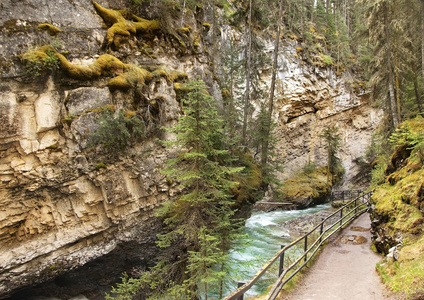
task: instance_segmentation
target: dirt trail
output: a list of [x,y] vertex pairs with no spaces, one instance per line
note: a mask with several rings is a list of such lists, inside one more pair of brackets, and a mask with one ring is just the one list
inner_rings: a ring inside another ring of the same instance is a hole
[[376,264],[381,260],[381,256],[377,255],[370,249],[371,241],[371,236],[369,231],[370,225],[370,219],[367,213],[361,216],[356,220],[338,236],[326,246],[313,265],[304,276],[295,291],[288,295],[279,299],[296,300],[325,300],[329,299],[348,300],[371,300],[398,299],[387,290],[386,290],[375,269]]

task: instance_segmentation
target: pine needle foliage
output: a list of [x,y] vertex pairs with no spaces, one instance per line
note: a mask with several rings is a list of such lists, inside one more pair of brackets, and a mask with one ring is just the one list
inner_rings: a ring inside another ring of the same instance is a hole
[[[187,83],[188,92],[187,99],[183,99],[183,115],[174,127],[164,129],[176,135],[174,140],[162,142],[175,153],[174,157],[168,160],[166,166],[162,171],[168,179],[178,183],[182,193],[176,200],[169,200],[157,211],[157,215],[162,219],[165,226],[165,233],[158,235],[157,243],[159,247],[170,249],[171,254],[176,249],[182,249],[178,254],[165,257],[153,268],[138,279],[125,282],[140,289],[150,289],[150,299],[207,299],[209,285],[222,285],[225,275],[225,252],[241,230],[239,222],[233,219],[234,212],[233,208],[234,200],[230,192],[238,183],[233,178],[244,169],[240,167],[228,167],[231,162],[229,151],[223,148],[225,141],[223,130],[223,122],[217,114],[214,98],[207,93],[205,84],[199,80]],[[120,285],[114,291],[118,299],[125,299],[119,291],[133,291],[133,288]]]
[[101,145],[109,152],[121,151],[128,147],[132,140],[139,138],[144,136],[144,122],[136,116],[134,116],[127,118],[121,109],[115,117],[114,111],[107,109],[102,112],[102,114],[98,121],[99,126],[89,137],[89,144],[94,145]]
[[[231,207],[234,202],[230,191],[238,182],[232,180],[234,174],[241,172],[242,168],[226,166],[231,161],[228,150],[219,147],[225,144],[225,137],[223,133],[223,121],[218,116],[213,97],[206,92],[206,87],[202,81],[191,81],[187,86],[189,91],[187,99],[183,100],[184,105],[183,109],[184,113],[177,125],[167,130],[175,134],[176,140],[165,142],[167,146],[178,150],[175,158],[168,160],[167,166],[162,172],[168,176],[180,182],[180,187],[184,192],[182,196],[175,201],[166,203],[157,215],[164,218],[164,222],[170,231],[158,237],[158,246],[163,247],[170,247],[174,242],[185,243],[188,250],[184,259],[187,259],[187,278],[181,283],[186,291],[191,291],[186,295],[190,300],[196,293],[198,284],[202,282],[204,286],[203,290],[207,295],[207,283],[219,280],[222,276],[221,272],[202,272],[203,279],[199,274],[199,266],[196,257],[200,255],[207,255],[215,264],[219,263],[218,257],[224,257],[222,252],[217,256],[217,251],[205,252],[205,243],[209,243],[210,248],[216,247],[220,252],[225,250],[216,245],[218,237],[224,237],[216,231],[219,227],[220,221],[231,216],[233,212]],[[236,230],[231,224],[227,222],[227,230]]]

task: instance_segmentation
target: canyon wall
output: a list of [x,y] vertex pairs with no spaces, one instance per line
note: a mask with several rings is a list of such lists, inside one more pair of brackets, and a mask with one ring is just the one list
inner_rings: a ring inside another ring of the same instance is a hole
[[[106,24],[89,0],[43,1],[39,0],[19,1],[6,0],[1,2],[0,19],[0,287],[0,298],[18,288],[47,280],[111,252],[124,242],[134,242],[140,245],[140,257],[149,261],[155,256],[154,239],[161,227],[155,216],[155,208],[178,193],[175,183],[167,182],[159,171],[170,154],[156,139],[170,139],[159,127],[174,123],[180,114],[179,86],[167,76],[154,76],[137,89],[119,90],[108,86],[110,76],[83,80],[72,78],[56,70],[35,78],[29,78],[28,70],[23,67],[22,54],[43,45],[51,45],[73,65],[91,67],[102,54],[112,54],[125,63],[182,75],[194,79],[198,74],[208,84],[210,94],[221,101],[221,92],[215,79],[208,54],[204,49],[210,46],[212,30],[208,29],[208,13],[202,13],[196,21],[194,15],[185,17],[195,42],[183,33],[173,38],[161,32],[149,32],[149,36],[131,35],[118,47],[108,45]],[[277,123],[278,151],[285,162],[285,173],[280,176],[286,178],[300,170],[309,159],[323,166],[326,160],[324,145],[318,134],[331,123],[340,127],[344,150],[340,155],[347,172],[344,185],[349,186],[356,171],[353,161],[364,154],[371,134],[381,118],[381,112],[370,106],[366,95],[348,87],[346,77],[336,75],[331,71],[304,65],[296,53],[296,42],[284,42],[279,61],[279,77],[281,84],[277,97],[274,116]],[[89,147],[89,136],[98,126],[97,121],[103,110],[111,107],[116,111],[130,111],[145,117],[148,112],[153,120],[149,134],[124,151],[112,154],[104,152],[101,147]],[[118,9],[132,6],[130,1],[104,1],[98,3],[104,7]],[[160,14],[154,7],[149,10],[138,9],[141,17],[154,18]],[[44,22],[54,25],[61,30],[53,34],[38,26]],[[264,71],[264,81],[269,83],[269,75]],[[220,43],[225,44],[227,35],[223,34]]]

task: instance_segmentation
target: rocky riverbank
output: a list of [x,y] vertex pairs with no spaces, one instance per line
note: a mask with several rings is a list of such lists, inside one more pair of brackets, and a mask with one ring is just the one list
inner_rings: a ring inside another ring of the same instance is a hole
[[[290,236],[300,236],[306,233],[337,209],[330,206],[329,207],[321,211],[311,214],[304,215],[297,218],[286,221],[280,224],[289,232]],[[335,223],[339,216],[335,215],[328,220],[324,225],[328,226]]]

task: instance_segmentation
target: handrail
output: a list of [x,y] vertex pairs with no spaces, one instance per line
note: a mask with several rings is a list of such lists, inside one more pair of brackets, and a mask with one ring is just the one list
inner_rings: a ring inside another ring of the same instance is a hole
[[[317,252],[320,246],[336,232],[352,220],[363,213],[368,210],[369,202],[372,192],[368,192],[348,202],[343,206],[325,218],[311,230],[288,245],[283,247],[252,277],[252,279],[246,282],[239,282],[239,287],[229,295],[223,298],[223,300],[239,300],[243,299],[243,295],[255,284],[276,261],[280,258],[279,277],[277,281],[273,286],[267,296],[267,299],[275,299],[283,286],[303,268]],[[284,269],[284,253],[303,240],[305,242],[304,253],[294,262],[288,268]],[[308,237],[319,228],[320,230],[320,236],[308,247]],[[324,223],[334,216],[340,212],[340,218],[338,219],[324,230]],[[303,259],[304,263],[286,278],[284,277]],[[355,205],[343,216],[343,211],[349,208],[353,203]],[[327,233],[338,224],[340,225],[333,230],[333,231],[328,234]],[[343,219],[350,215],[350,217],[346,220]],[[361,200],[359,204],[357,204],[357,200]],[[365,205],[367,206],[364,208],[359,208]],[[307,256],[313,250],[310,256]]]

